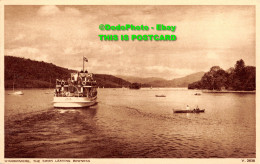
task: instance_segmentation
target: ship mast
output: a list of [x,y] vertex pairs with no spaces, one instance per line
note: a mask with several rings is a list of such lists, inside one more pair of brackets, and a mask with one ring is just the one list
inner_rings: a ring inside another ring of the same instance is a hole
[[85,72],[84,67],[84,63],[89,61],[88,60],[87,58],[83,56],[83,72]]
[[84,72],[84,55],[83,57],[83,74]]

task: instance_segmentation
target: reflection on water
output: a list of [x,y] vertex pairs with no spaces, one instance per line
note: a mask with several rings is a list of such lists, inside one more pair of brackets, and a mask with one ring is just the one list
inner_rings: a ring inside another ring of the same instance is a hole
[[[24,157],[53,158],[85,158],[90,157],[95,158],[132,157],[137,158],[143,157],[194,158],[222,157],[229,158],[254,158],[256,149],[255,122],[255,94],[216,94],[204,93],[200,96],[194,96],[195,91],[183,89],[146,89],[138,90],[116,89],[99,89],[98,94],[98,104],[89,108],[77,109],[57,109],[52,107],[52,94],[44,94],[46,90],[24,90],[24,96],[7,95],[8,91],[6,91],[5,100],[5,157],[13,157],[20,158]],[[183,109],[188,104],[192,107],[198,106],[206,109],[206,113],[195,114],[191,113],[185,114],[173,114],[173,109]],[[167,97],[154,97],[162,93]]]

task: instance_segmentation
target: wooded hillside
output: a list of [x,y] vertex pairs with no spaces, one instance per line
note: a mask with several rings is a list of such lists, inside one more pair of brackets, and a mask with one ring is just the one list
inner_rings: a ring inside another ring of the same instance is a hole
[[201,80],[190,84],[188,86],[189,89],[198,89],[219,90],[224,90],[245,91],[251,91],[256,89],[256,67],[252,66],[245,66],[244,60],[240,59],[242,60],[237,61],[234,67],[231,68],[226,71],[221,68],[218,66],[213,66],[210,70],[209,72],[205,73]]

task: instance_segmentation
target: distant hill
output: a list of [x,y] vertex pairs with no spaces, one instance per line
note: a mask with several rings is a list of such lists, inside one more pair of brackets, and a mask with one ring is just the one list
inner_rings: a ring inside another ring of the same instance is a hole
[[94,78],[97,82],[97,85],[100,87],[111,88],[115,88],[128,87],[132,84],[131,83],[127,81],[120,78],[116,77],[112,75],[100,74],[94,74]]
[[147,84],[154,81],[162,81],[166,80],[166,79],[155,77],[142,78],[142,77],[127,76],[119,75],[115,75],[118,77],[128,81],[132,83],[138,83]]
[[196,81],[200,80],[201,78],[205,73],[206,72],[196,72],[198,73],[191,74],[181,78],[177,78],[169,81],[166,85],[167,86],[185,87],[189,86],[187,85],[189,84]]
[[[36,61],[28,59],[10,56],[4,56],[5,62],[5,88],[12,88],[14,83],[15,88],[46,88],[50,87],[54,88],[55,86],[56,79],[68,79],[71,73],[77,71],[57,66],[51,63],[47,63],[42,61]],[[187,87],[191,83],[200,80],[204,73],[205,72],[197,72],[199,73],[192,74],[181,78],[177,78],[172,80],[168,80],[161,78],[154,77],[146,78],[135,77],[127,76],[119,76],[117,77],[112,75],[102,74],[94,74],[94,79],[96,80],[99,87],[111,88],[122,87],[129,87],[133,83],[139,83],[143,87]]]
[[[55,87],[56,79],[68,79],[71,73],[77,71],[64,68],[55,65],[51,63],[41,62],[17,57],[9,56],[4,56],[5,69],[5,88],[13,88],[13,81],[16,88],[42,88]],[[131,83],[125,80],[116,77],[111,75],[99,74],[94,74],[94,79],[96,80],[99,87],[128,87]]]
[[187,87],[188,85],[189,84],[194,82],[200,80],[202,76],[203,76],[205,72],[199,72],[180,78],[173,79],[171,80],[167,80],[162,78],[158,78],[154,77],[148,78],[135,77],[129,76],[117,76],[132,83],[136,82],[137,83],[141,83],[145,85],[145,86],[160,87]]

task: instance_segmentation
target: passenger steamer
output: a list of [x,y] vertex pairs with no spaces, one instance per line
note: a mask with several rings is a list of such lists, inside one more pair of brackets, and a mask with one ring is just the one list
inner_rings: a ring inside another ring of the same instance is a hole
[[84,56],[83,61],[83,71],[76,73],[71,73],[71,77],[66,80],[62,80],[58,79],[56,81],[56,86],[53,103],[54,107],[61,108],[74,108],[87,107],[95,104],[96,103],[97,95],[97,84],[95,80],[93,78],[93,74],[86,71],[84,71],[84,60],[87,61],[87,60]]

